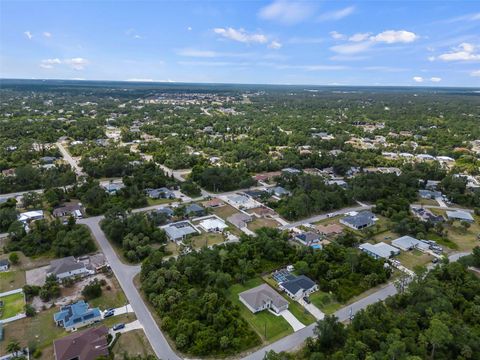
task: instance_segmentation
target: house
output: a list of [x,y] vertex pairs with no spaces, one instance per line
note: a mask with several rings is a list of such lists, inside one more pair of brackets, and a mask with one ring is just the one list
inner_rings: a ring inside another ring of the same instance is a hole
[[178,243],[184,240],[188,236],[194,234],[198,234],[199,232],[190,222],[186,221],[182,221],[170,224],[163,227],[163,228],[167,235],[170,240]]
[[102,356],[105,357],[109,356],[108,340],[107,341],[108,329],[104,326],[93,328],[81,332],[77,332],[65,337],[58,339],[54,341],[54,352],[55,360],[95,360]]
[[76,260],[73,256],[69,256],[61,259],[55,259],[50,262],[50,266],[47,270],[47,276],[53,275],[59,280],[72,277],[79,276],[81,277],[91,275],[95,272],[86,268],[84,263]]
[[239,293],[239,299],[252,313],[256,313],[267,309],[271,310],[278,314],[279,313],[287,309],[289,304],[287,300],[286,300],[272,288],[266,284],[262,284],[254,288],[247,290],[243,292]]
[[252,218],[250,215],[242,213],[236,213],[227,218],[227,221],[234,225],[236,227],[240,229],[246,227],[248,222],[252,222]]
[[268,191],[269,193],[275,195],[273,196],[281,197],[290,195],[290,192],[284,188],[280,186],[278,186],[268,189]]
[[223,220],[222,220],[218,218],[210,218],[201,221],[198,226],[207,232],[221,232],[228,227]]
[[34,211],[28,211],[20,214],[19,213],[18,220],[24,223],[28,223],[32,221],[44,219],[44,215],[43,210],[32,210]]
[[341,225],[337,224],[332,224],[324,225],[320,224],[316,226],[316,230],[322,235],[325,236],[329,236],[341,234],[343,232],[343,228]]
[[400,254],[400,250],[394,247],[383,242],[381,242],[374,245],[369,243],[360,244],[359,249],[364,252],[376,259],[382,258],[384,259],[388,259],[393,256]]
[[301,243],[306,246],[309,246],[320,241],[320,235],[314,232],[306,232],[299,234],[295,235],[295,240],[299,241]]
[[38,160],[44,164],[52,164],[56,161],[56,157],[46,156],[44,157],[42,157]]
[[269,208],[264,206],[259,206],[261,207],[254,208],[250,210],[249,209],[249,213],[254,214],[259,217],[264,217],[273,216],[276,214],[275,211]]
[[428,190],[436,190],[440,182],[441,181],[431,180],[427,180],[425,187]]
[[475,222],[473,217],[469,212],[465,211],[458,210],[456,211],[447,211],[446,213],[448,218],[451,219],[461,221],[465,221],[471,223]]
[[364,211],[352,216],[347,216],[341,219],[340,218],[340,223],[351,228],[355,230],[359,230],[374,225],[376,220],[375,216],[372,212],[368,211]]
[[0,261],[0,272],[4,272],[9,270],[10,264],[8,259],[3,259],[1,260]]
[[244,191],[244,193],[253,199],[259,199],[265,196],[270,194],[266,191],[264,190],[246,190],[248,191]]
[[167,219],[173,217],[174,213],[174,212],[171,208],[167,207],[161,207],[163,208],[156,209],[155,212],[157,212],[159,214],[164,214]]
[[426,243],[421,241],[414,238],[410,236],[403,236],[401,237],[396,239],[391,242],[392,245],[402,250],[407,251],[415,248],[416,249],[422,250],[424,251],[429,249],[431,247]]
[[99,308],[89,308],[89,304],[82,300],[75,303],[61,307],[59,312],[54,314],[54,320],[58,327],[59,326],[64,327],[65,330],[70,331],[74,331],[79,328],[85,326],[89,325],[93,323],[101,321],[102,317],[101,313]]
[[120,190],[126,186],[122,183],[108,183],[106,184],[102,184],[102,186],[109,195],[114,195]]
[[301,276],[296,276],[292,279],[286,281],[279,284],[279,287],[285,291],[290,298],[297,300],[314,292],[318,290],[318,285],[311,279],[304,275],[299,275]]
[[220,207],[225,205],[225,203],[221,200],[218,198],[213,198],[213,199],[206,201],[205,201],[201,204],[206,208],[215,208]]
[[443,216],[439,215],[434,215],[429,209],[423,208],[411,208],[413,214],[422,221],[434,223],[442,222],[445,220]]
[[227,199],[229,203],[233,206],[237,208],[251,208],[253,203],[254,204],[258,204],[257,202],[253,201],[250,197],[245,194],[241,194],[235,193],[237,194],[228,195]]
[[165,187],[161,187],[163,188],[151,189],[145,189],[146,193],[150,198],[155,199],[172,199],[176,198],[174,192],[169,189]]
[[72,216],[75,218],[82,218],[83,214],[82,213],[82,204],[80,203],[68,203],[68,204],[54,208],[52,214],[54,217],[67,217]]
[[187,214],[189,216],[201,216],[205,214],[205,209],[201,206],[197,204],[193,203],[194,204],[189,204],[185,209],[185,214]]
[[428,199],[433,199],[437,198],[442,197],[442,193],[440,191],[436,191],[420,189],[419,191],[419,195],[421,198]]
[[301,170],[300,170],[293,168],[285,168],[281,170],[282,174],[297,175],[301,173]]

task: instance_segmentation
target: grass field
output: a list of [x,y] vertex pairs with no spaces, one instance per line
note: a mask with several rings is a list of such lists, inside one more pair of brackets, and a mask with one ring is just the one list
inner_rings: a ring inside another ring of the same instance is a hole
[[254,314],[242,304],[238,298],[239,293],[264,283],[261,278],[255,278],[248,281],[244,284],[236,284],[229,288],[229,299],[235,304],[239,306],[241,315],[245,319],[264,342],[272,342],[281,338],[293,332],[293,329],[283,317],[278,317],[267,311],[264,311]]
[[133,330],[122,334],[113,347],[112,351],[115,359],[123,359],[124,355],[127,354],[130,356],[140,356],[155,355],[150,345],[150,344],[143,331],[144,330]]
[[257,218],[253,221],[247,224],[247,226],[249,230],[255,231],[263,227],[276,228],[280,225],[278,222],[272,219],[264,218]]
[[16,315],[20,313],[24,312],[25,302],[24,296],[23,292],[9,295],[0,298],[0,301],[3,302],[3,306],[0,309],[0,319],[7,319]]
[[191,238],[192,244],[193,247],[197,249],[206,246],[210,246],[212,245],[221,243],[225,241],[225,239],[223,235],[219,233],[202,233],[201,235],[195,236]]
[[417,266],[424,266],[432,261],[434,257],[432,255],[426,254],[416,249],[409,251],[402,251],[400,255],[395,258],[402,263],[401,264],[411,270],[412,270]]
[[215,208],[212,208],[212,213],[226,220],[226,218],[238,212],[238,210],[227,204],[226,205]]
[[25,271],[19,270],[17,271],[0,272],[0,293],[16,289],[21,288],[25,285],[26,281],[25,275]]
[[309,297],[310,301],[323,312],[328,315],[333,313],[343,306],[335,300],[333,296],[327,293],[320,291],[316,291],[318,292],[312,293]]
[[102,310],[108,308],[115,308],[123,306],[128,302],[119,284],[117,279],[113,276],[107,280],[111,283],[111,289],[107,291],[106,287],[103,287],[102,294],[99,298],[93,299],[88,302],[91,307],[98,307]]

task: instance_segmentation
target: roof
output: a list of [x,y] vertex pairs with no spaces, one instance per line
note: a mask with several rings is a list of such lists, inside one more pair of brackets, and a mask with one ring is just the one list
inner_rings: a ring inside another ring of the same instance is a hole
[[240,293],[239,296],[241,298],[252,308],[256,309],[263,306],[267,302],[271,301],[274,306],[278,308],[285,307],[283,306],[288,305],[288,301],[286,300],[272,288],[266,284],[263,284],[253,288]]
[[57,275],[68,272],[85,268],[85,264],[81,262],[77,262],[73,256],[69,256],[61,259],[57,259],[53,260],[50,262],[50,266],[47,271],[47,273]]
[[34,218],[42,218],[44,215],[42,210],[32,210],[34,211],[29,211],[21,213],[18,218],[19,221],[27,221]]
[[161,213],[167,215],[165,216],[169,217],[173,216],[174,212],[171,208],[167,207],[163,207],[155,210],[157,213]]
[[286,290],[292,294],[296,294],[299,290],[301,290],[305,291],[310,289],[316,285],[314,281],[304,275],[300,275],[291,280],[286,281],[281,283],[281,286]]
[[171,224],[165,227],[164,229],[168,236],[172,239],[177,240],[175,239],[180,239],[188,235],[192,234],[197,233],[197,230],[194,228],[192,226],[189,222],[183,221],[185,222],[180,222]]
[[429,246],[428,244],[414,238],[410,236],[403,236],[394,240],[393,240],[391,244],[396,247],[401,248],[399,249],[405,250],[413,248],[417,248],[425,250],[429,250]]
[[439,191],[435,191],[420,189],[419,192],[420,196],[424,197],[428,197],[435,198],[443,196],[441,195],[443,194]]
[[0,265],[1,267],[8,266],[9,264],[9,260],[7,259],[4,259],[0,260]]
[[472,215],[469,212],[457,210],[455,211],[447,211],[446,213],[449,218],[461,220],[470,221],[474,221],[474,219]]
[[381,242],[374,245],[369,243],[365,243],[360,245],[359,248],[366,251],[374,254],[378,256],[379,257],[385,258],[389,258],[394,254],[398,254],[399,250],[396,248],[383,242]]
[[290,192],[284,188],[280,186],[276,186],[276,187],[269,189],[271,193],[273,193],[279,195],[286,195],[290,194]]
[[56,322],[63,321],[63,326],[66,328],[74,327],[75,325],[84,323],[84,322],[101,316],[100,310],[97,308],[89,308],[89,304],[82,300],[75,303],[61,307],[60,311],[54,314],[54,319]]
[[243,225],[243,224],[252,220],[252,217],[249,215],[242,213],[238,212],[240,213],[236,213],[228,217],[227,220],[228,221],[238,227],[238,226]]
[[64,213],[71,213],[77,210],[81,210],[82,209],[82,205],[79,203],[68,203],[58,207],[54,208],[52,213],[53,213],[54,216],[60,215]]
[[213,198],[213,199],[203,202],[202,205],[206,207],[214,207],[219,206],[224,204],[224,202],[218,198]]
[[188,205],[185,210],[187,214],[193,212],[203,212],[204,210],[205,209],[201,206],[197,204],[193,203],[193,204]]
[[229,196],[228,195],[228,199],[236,203],[242,204],[247,202],[251,200],[249,198],[247,195],[243,194],[233,194]]
[[363,211],[353,216],[348,216],[343,218],[342,221],[352,225],[356,227],[360,227],[370,223],[375,216],[372,212],[368,211]]
[[107,339],[108,329],[104,326],[93,328],[81,332],[77,332],[65,337],[58,339],[54,341],[54,351],[56,360],[70,360],[76,358],[80,360],[94,360],[101,356],[107,356],[109,353]]
[[208,218],[210,219],[206,219],[200,222],[199,225],[206,229],[210,230],[211,229],[220,229],[220,230],[224,229],[228,227],[225,223],[225,222],[216,218]]
[[320,236],[317,234],[313,232],[307,232],[300,234],[296,235],[296,238],[304,242],[311,242],[317,240],[319,240]]

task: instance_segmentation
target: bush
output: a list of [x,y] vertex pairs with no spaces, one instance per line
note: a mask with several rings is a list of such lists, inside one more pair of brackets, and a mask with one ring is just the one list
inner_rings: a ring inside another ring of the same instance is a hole
[[12,252],[9,256],[9,260],[11,264],[15,265],[19,263],[19,257],[17,253],[16,252]]
[[101,283],[96,279],[92,281],[87,285],[86,285],[82,291],[82,296],[87,300],[89,300],[97,298],[101,296],[102,292]]
[[33,358],[40,358],[42,355],[42,351],[40,349],[36,349],[33,353],[33,355],[32,353]]
[[32,305],[28,304],[26,304],[25,307],[25,313],[27,317],[34,317],[36,314],[36,312]]

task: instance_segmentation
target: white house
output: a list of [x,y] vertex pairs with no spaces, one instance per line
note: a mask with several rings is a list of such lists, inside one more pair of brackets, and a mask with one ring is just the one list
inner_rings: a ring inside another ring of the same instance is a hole
[[206,231],[207,232],[221,232],[228,227],[223,220],[216,218],[209,218],[204,220],[199,223],[199,227]]
[[47,276],[55,275],[58,280],[63,280],[63,279],[77,276],[81,277],[95,274],[95,271],[87,269],[86,265],[82,262],[76,260],[73,256],[69,256],[61,259],[52,260],[50,263],[50,267],[47,270]]
[[34,211],[29,211],[19,214],[18,219],[20,221],[24,223],[27,223],[35,220],[39,220],[44,218],[44,214],[43,210],[32,210]]

